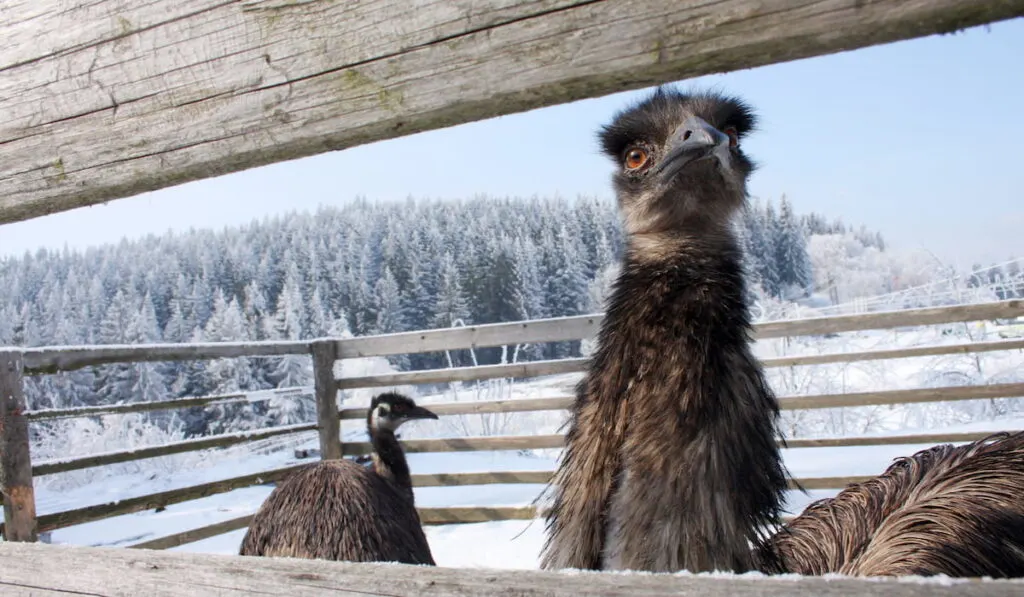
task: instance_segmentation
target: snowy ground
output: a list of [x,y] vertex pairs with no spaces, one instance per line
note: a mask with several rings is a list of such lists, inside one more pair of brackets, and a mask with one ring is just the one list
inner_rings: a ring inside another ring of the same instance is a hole
[[[1019,350],[980,356],[961,355],[842,365],[769,370],[770,380],[780,396],[1014,381],[1023,380],[1024,357]],[[256,453],[237,450],[215,453],[189,466],[167,464],[157,469],[143,464],[133,471],[106,477],[69,489],[58,489],[62,485],[37,479],[38,512],[44,514],[223,479],[297,463],[291,449]],[[789,436],[900,435],[933,431],[992,431],[1024,428],[1024,420],[1018,409],[1007,409],[989,400],[968,403],[812,411],[810,417],[785,419]],[[162,512],[149,511],[53,531],[53,543],[100,546],[124,546],[253,513],[273,489],[260,485],[168,507]],[[437,564],[454,567],[535,568],[544,535],[542,521],[510,521],[427,528],[427,532]],[[807,341],[762,343],[756,348],[759,356],[865,350],[997,339],[994,330],[960,325],[914,330],[871,332]],[[928,447],[924,444],[862,447],[789,449],[783,452],[787,467],[796,478],[880,474],[894,458]],[[565,414],[559,412],[444,417],[438,422],[418,422],[406,432],[406,437],[543,434],[556,432]],[[409,454],[410,466],[415,473],[553,470],[558,450],[530,454],[515,452],[431,454]],[[417,505],[427,507],[458,506],[529,506],[543,487],[539,485],[486,485],[480,486],[416,489]],[[418,397],[421,403],[454,400],[533,398],[568,394],[578,376],[565,374],[518,384],[495,382],[482,391]],[[177,548],[181,551],[236,554],[244,529]],[[806,495],[791,491],[788,508],[796,513],[812,500],[833,495],[836,491],[813,491]],[[346,440],[359,439],[358,423],[345,422]],[[316,446],[315,433],[301,438],[310,448]],[[358,404],[370,395],[365,392],[349,399]]]

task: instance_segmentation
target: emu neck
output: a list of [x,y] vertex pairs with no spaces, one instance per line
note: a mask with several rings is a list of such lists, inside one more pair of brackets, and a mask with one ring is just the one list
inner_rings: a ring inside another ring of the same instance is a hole
[[410,470],[404,452],[393,431],[384,429],[370,429],[371,442],[374,450],[373,459],[374,468],[378,475],[393,482],[404,490],[412,493]]
[[629,235],[622,271],[610,300],[591,368],[588,393],[605,406],[599,428],[623,427],[611,498],[608,502],[602,568],[662,571],[748,570],[753,566],[748,545],[759,542],[763,526],[775,523],[786,484],[776,441],[777,404],[749,347],[751,327],[746,302],[741,250],[727,227],[708,230]]

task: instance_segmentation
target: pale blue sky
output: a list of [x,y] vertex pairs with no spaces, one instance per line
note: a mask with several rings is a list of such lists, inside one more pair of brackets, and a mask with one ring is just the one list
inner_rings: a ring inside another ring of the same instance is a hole
[[[762,166],[751,181],[752,195],[774,199],[785,193],[800,212],[812,210],[881,231],[894,246],[927,248],[945,260],[967,267],[974,260],[999,260],[1024,254],[1024,18],[952,35],[937,36],[683,82],[682,86],[714,87],[746,98],[761,115],[761,128],[745,145]],[[609,197],[609,164],[598,154],[594,131],[640,92],[629,92],[488,120],[255,169],[20,223],[0,226],[0,256],[44,246],[82,247],[173,229],[224,227],[291,210],[312,210],[319,204],[342,204],[357,196],[386,200],[414,197],[468,197],[478,193],[513,196],[594,194]]]

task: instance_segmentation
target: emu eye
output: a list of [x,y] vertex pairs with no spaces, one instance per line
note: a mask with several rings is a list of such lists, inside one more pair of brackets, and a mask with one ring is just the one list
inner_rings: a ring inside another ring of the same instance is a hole
[[723,128],[723,132],[728,136],[729,140],[729,147],[738,147],[738,134],[736,128],[731,126]]
[[647,164],[649,160],[649,153],[640,147],[633,147],[625,152],[624,163],[625,167],[630,170],[638,170]]

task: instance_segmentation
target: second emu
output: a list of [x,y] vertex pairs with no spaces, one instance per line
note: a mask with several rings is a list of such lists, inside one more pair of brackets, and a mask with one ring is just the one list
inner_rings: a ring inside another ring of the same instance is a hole
[[394,432],[405,422],[418,419],[438,419],[437,415],[398,393],[384,393],[372,399],[367,416],[367,428],[373,448],[373,466],[369,468],[348,460],[323,461],[299,471],[276,487],[257,512],[242,542],[240,555],[288,557],[363,562],[395,562],[409,564],[435,565],[415,504],[409,466]]

